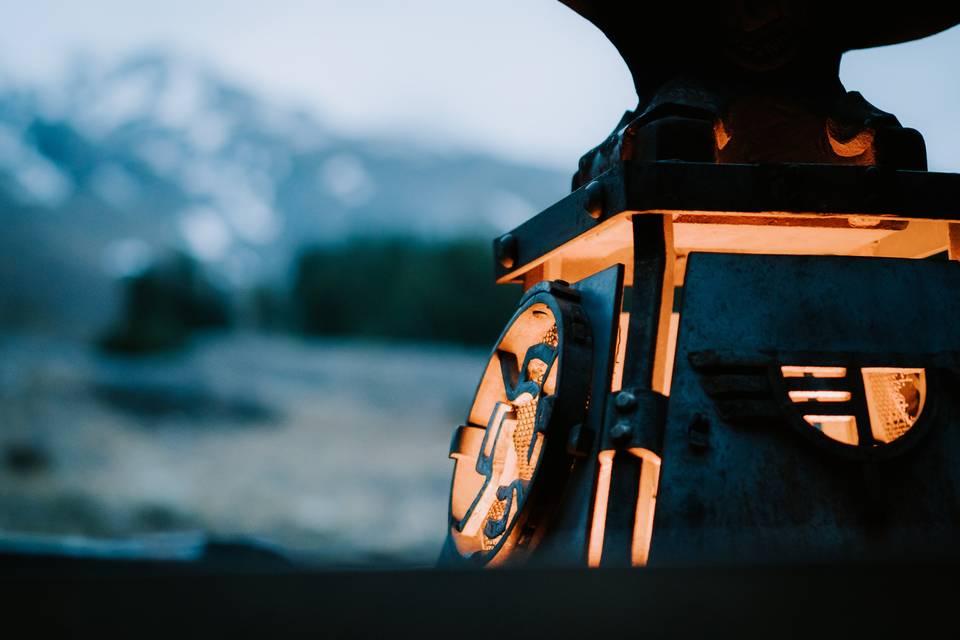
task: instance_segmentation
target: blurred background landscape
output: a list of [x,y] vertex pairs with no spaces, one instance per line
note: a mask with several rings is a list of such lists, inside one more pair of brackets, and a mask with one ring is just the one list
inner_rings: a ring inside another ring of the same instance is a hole
[[[0,545],[91,544],[90,540],[132,541],[161,554],[198,539],[251,540],[316,562],[339,564],[430,564],[445,534],[449,434],[466,412],[487,352],[512,311],[520,290],[492,285],[491,240],[566,194],[578,155],[601,140],[634,100],[627,71],[603,36],[553,0],[525,3],[353,3],[140,3],[134,8],[115,2],[4,7],[9,18],[0,33]],[[843,81],[926,135],[932,170],[958,170],[960,135],[951,118],[960,90],[948,63],[960,50],[960,32],[956,29],[900,48],[895,59],[880,50],[850,54],[845,59]],[[589,101],[578,84],[587,76],[596,82]]]
[[483,351],[495,339],[519,292],[493,285],[489,239],[562,194],[567,180],[560,172],[477,154],[438,154],[383,140],[340,137],[306,113],[283,109],[184,62],[153,53],[72,78],[62,105],[41,90],[9,90],[0,97],[0,198],[5,226],[0,249],[0,296],[4,480],[0,496],[0,527],[8,531],[115,537],[194,528],[220,535],[252,535],[345,561],[355,554],[402,551],[424,561],[435,554],[443,529],[449,431],[465,412],[482,365]]

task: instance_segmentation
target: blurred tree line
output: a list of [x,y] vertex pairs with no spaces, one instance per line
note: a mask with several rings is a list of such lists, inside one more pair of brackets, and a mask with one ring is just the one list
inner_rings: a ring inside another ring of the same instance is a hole
[[385,240],[356,239],[337,245],[316,246],[304,250],[297,261],[294,276],[293,294],[299,329],[308,334],[451,342],[466,344],[492,344],[511,315],[520,294],[519,288],[494,284],[490,245],[487,241],[461,240],[434,243],[413,239],[394,238]]
[[[336,244],[313,245],[302,250],[294,261],[288,282],[273,286],[261,285],[246,294],[247,320],[259,329],[319,336],[491,345],[513,312],[521,291],[518,287],[494,285],[489,241],[462,239],[435,242],[397,237],[382,239],[355,238]],[[122,281],[124,297],[120,318],[101,337],[100,346],[110,352],[134,354],[168,350],[182,347],[195,331],[226,330],[239,325],[236,295],[214,284],[199,263],[180,253]]]
[[199,330],[224,329],[231,326],[233,318],[227,293],[213,284],[196,261],[186,255],[178,253],[152,265],[141,273],[121,280],[123,288],[123,304],[119,320],[100,337],[100,346],[107,351],[123,353],[146,353],[182,347],[192,333]]

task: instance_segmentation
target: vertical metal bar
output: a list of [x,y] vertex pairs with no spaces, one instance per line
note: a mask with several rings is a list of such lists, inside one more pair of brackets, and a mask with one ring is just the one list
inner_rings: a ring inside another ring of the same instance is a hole
[[593,501],[597,474],[599,445],[604,427],[604,419],[616,344],[618,316],[621,307],[624,269],[622,265],[617,265],[572,285],[581,295],[581,304],[590,322],[593,339],[593,364],[590,407],[581,428],[582,441],[578,444],[585,445],[584,457],[579,459],[573,466],[563,500],[536,552],[537,561],[554,566],[582,566],[588,559],[587,547],[591,525]]
[[603,550],[600,563],[601,567],[620,567],[631,566],[632,562],[633,530],[636,518],[636,508],[639,491],[643,459],[620,450],[614,457],[612,465],[607,506],[607,515],[603,543]]
[[848,378],[851,386],[853,414],[855,418],[858,438],[858,447],[872,447],[877,443],[872,430],[872,426],[865,387],[866,381],[862,369],[858,367],[848,369]]
[[[632,216],[634,256],[633,282],[630,290],[631,300],[623,378],[623,387],[652,390],[660,386],[656,380],[658,346],[662,330],[670,325],[661,321],[668,257],[672,250],[668,245],[671,221],[666,216],[646,214]],[[636,511],[643,460],[633,455],[615,455],[612,467],[601,566],[630,566],[632,559],[633,531],[636,521]],[[672,277],[666,288],[672,291]]]
[[634,215],[632,219],[633,234],[634,264],[627,347],[624,365],[624,386],[651,388],[655,364],[663,288],[667,257],[664,215]]

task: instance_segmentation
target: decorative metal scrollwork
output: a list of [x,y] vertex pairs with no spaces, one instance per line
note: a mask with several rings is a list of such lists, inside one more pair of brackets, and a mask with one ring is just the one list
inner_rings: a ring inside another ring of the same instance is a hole
[[570,470],[570,459],[564,448],[570,429],[582,419],[587,404],[591,351],[590,327],[578,302],[579,293],[563,284],[543,282],[527,292],[492,352],[465,424],[456,430],[449,455],[456,461],[450,497],[450,537],[460,558],[481,564],[501,563],[512,554],[532,549],[538,541],[537,526],[548,516]]

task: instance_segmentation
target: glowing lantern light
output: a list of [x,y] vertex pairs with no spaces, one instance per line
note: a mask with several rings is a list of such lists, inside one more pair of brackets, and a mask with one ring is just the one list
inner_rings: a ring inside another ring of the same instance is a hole
[[720,2],[692,16],[687,8],[562,0],[601,28],[627,60],[641,100],[637,111],[627,113],[608,139],[581,159],[570,195],[494,242],[498,283],[520,283],[528,290],[491,355],[467,418],[454,435],[449,537],[441,560],[450,564],[497,565],[515,561],[587,566],[774,561],[868,556],[921,548],[950,554],[960,529],[960,404],[949,390],[960,381],[960,231],[960,175],[927,173],[922,136],[841,87],[836,73],[842,51],[922,37],[959,22],[958,10],[921,2],[907,16],[861,15],[857,7],[795,2]]
[[[513,548],[526,548],[535,543],[536,520],[558,497],[554,488],[564,486],[570,466],[565,464],[565,443],[552,436],[557,432],[568,432],[584,407],[588,381],[581,364],[590,360],[591,342],[587,320],[579,304],[578,292],[554,283],[545,283],[528,291],[490,358],[469,415],[468,424],[457,429],[451,447],[451,456],[456,462],[451,500],[452,540],[457,553],[478,562],[494,563],[507,557]],[[532,480],[537,478],[539,491],[534,491]]]

